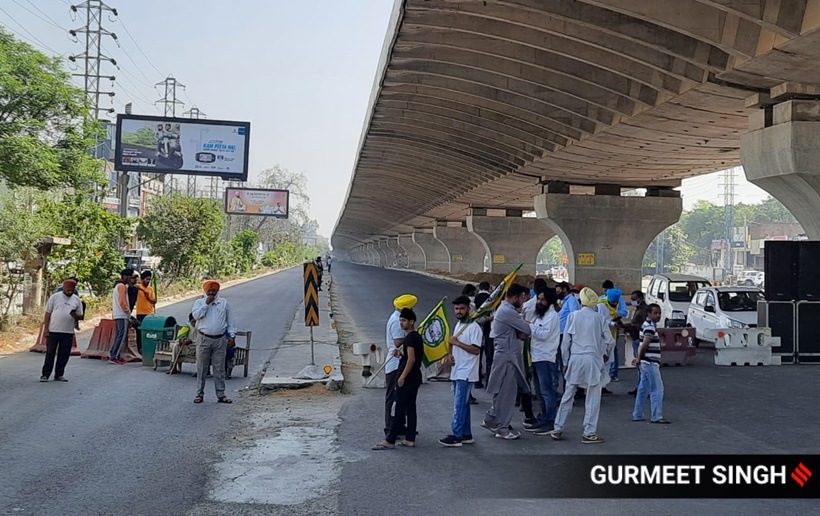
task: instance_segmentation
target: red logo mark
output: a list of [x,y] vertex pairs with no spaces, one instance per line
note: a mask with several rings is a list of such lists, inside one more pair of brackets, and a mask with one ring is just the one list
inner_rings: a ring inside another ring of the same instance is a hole
[[810,470],[801,462],[795,469],[791,474],[791,478],[802,488],[812,475],[812,471]]

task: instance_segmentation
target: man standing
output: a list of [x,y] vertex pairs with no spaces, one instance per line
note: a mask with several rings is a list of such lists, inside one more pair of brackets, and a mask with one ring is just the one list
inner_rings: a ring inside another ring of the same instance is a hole
[[197,363],[197,373],[198,388],[194,403],[202,403],[204,399],[204,388],[209,366],[213,363],[213,378],[218,403],[232,403],[232,400],[225,396],[225,362],[227,346],[234,347],[235,343],[236,328],[228,300],[218,296],[220,285],[217,281],[209,280],[204,283],[205,295],[196,300],[193,306],[192,315],[196,322],[198,337],[196,357]]
[[547,288],[547,284],[545,280],[541,278],[535,278],[533,285],[533,291],[530,292],[530,297],[522,306],[522,311],[524,319],[527,323],[532,323],[535,319],[535,307],[537,303],[537,294]]
[[372,449],[381,450],[394,448],[400,435],[405,435],[405,439],[398,444],[408,447],[415,447],[415,440],[417,433],[417,418],[416,401],[418,390],[422,382],[421,366],[423,353],[423,341],[421,336],[415,329],[416,316],[414,310],[407,308],[403,308],[400,313],[400,327],[406,334],[404,341],[406,351],[402,356],[399,366],[400,373],[396,382],[397,389],[395,415],[392,423],[392,427],[385,439],[375,445]]
[[540,413],[535,424],[525,429],[539,435],[548,435],[552,430],[554,425],[557,407],[556,398],[554,387],[557,382],[558,369],[557,356],[560,345],[560,324],[558,312],[557,293],[554,289],[545,288],[537,294],[537,303],[535,307],[535,319],[529,324],[532,332],[531,343],[531,349],[534,378],[538,388]]
[[587,388],[585,406],[584,429],[581,441],[585,443],[599,443],[605,440],[597,434],[597,425],[600,411],[601,383],[605,374],[604,366],[608,358],[607,353],[614,345],[607,321],[596,310],[598,296],[592,289],[584,288],[581,292],[582,308],[570,316],[561,346],[563,355],[568,362],[565,369],[566,387],[556,417],[554,429],[550,436],[556,440],[561,440],[565,422],[572,409],[575,392],[578,387]]
[[[153,287],[150,285],[152,278],[152,273],[149,271],[143,271],[140,276],[140,280],[136,286],[138,292],[136,304],[136,317],[140,324],[148,315],[152,315],[155,311],[155,307],[157,300]],[[142,353],[142,349],[141,332],[137,331],[137,341],[139,353]]]
[[528,337],[531,331],[529,326],[523,319],[520,312],[523,303],[527,298],[529,289],[519,284],[512,284],[507,291],[505,299],[501,303],[494,316],[491,332],[494,338],[495,347],[492,367],[486,391],[493,395],[493,404],[486,414],[481,426],[493,432],[497,438],[509,440],[518,439],[521,435],[510,426],[516,397],[519,392],[529,395],[530,390],[524,371],[522,351],[523,347],[522,339]]
[[644,421],[644,406],[647,396],[650,400],[650,422],[657,424],[669,424],[670,422],[663,417],[663,404],[664,388],[660,371],[661,348],[656,326],[661,317],[661,308],[655,303],[648,305],[648,316],[642,326],[641,333],[642,342],[639,348],[637,357],[632,361],[633,365],[640,365],[640,380],[632,417],[633,421]]
[[[617,343],[618,330],[623,324],[621,320],[621,313],[618,306],[623,303],[621,289],[611,288],[606,291],[606,295],[599,298],[599,303],[597,307],[598,312],[606,319],[614,341]],[[617,344],[609,356],[609,362],[607,366],[609,373],[609,380],[615,382],[619,381],[618,376],[617,349]],[[612,394],[606,387],[609,382],[605,377],[602,387],[603,394]]]
[[[493,315],[489,314],[476,322],[481,326],[484,337],[483,355],[480,359],[484,361],[484,372],[485,378],[489,376],[492,363],[492,357],[493,349],[492,340],[489,336],[492,317]],[[479,283],[478,292],[475,297],[474,302],[476,309],[478,309],[491,297],[490,286],[488,282],[484,281]],[[481,378],[481,362],[480,364],[479,381],[474,385],[478,388],[484,388]]]
[[322,283],[323,271],[324,269],[321,256],[318,256],[314,262],[317,270],[318,278],[318,291],[322,291]]
[[384,419],[385,423],[384,433],[386,437],[392,428],[395,411],[396,395],[396,384],[398,377],[400,359],[402,355],[401,351],[406,333],[402,328],[400,322],[401,311],[406,308],[412,309],[417,303],[417,297],[411,294],[403,294],[393,300],[394,310],[387,322],[386,331],[385,384],[386,382]]
[[[74,336],[75,322],[81,320],[84,315],[83,307],[79,297],[74,295],[77,283],[72,278],[63,282],[62,291],[51,295],[46,304],[43,326],[43,337],[46,341],[47,350],[40,379],[41,382],[47,382],[54,368],[56,382],[57,381],[65,382],[69,381],[64,377],[65,368],[69,360]],[[56,355],[56,370],[54,367]]]
[[449,341],[450,347],[450,354],[448,358],[452,367],[450,377],[453,386],[454,398],[454,413],[451,427],[452,434],[440,439],[438,443],[448,447],[459,447],[463,444],[470,444],[475,443],[471,432],[469,399],[472,384],[479,380],[479,360],[483,338],[483,331],[475,321],[466,325],[462,321],[470,315],[470,299],[466,296],[460,296],[453,301],[454,314],[458,322]]
[[326,262],[328,273],[331,273],[332,259],[330,255],[329,254],[326,258]]
[[[636,290],[631,293],[631,304],[635,309],[630,324],[625,328],[632,342],[633,354],[633,358],[637,358],[638,354],[638,350],[640,343],[640,334],[643,322],[645,322],[648,316],[648,306],[645,300],[645,295],[641,290]],[[634,389],[628,392],[629,395],[635,396],[637,392],[637,384]],[[638,376],[638,385],[640,382],[640,373]]]
[[112,299],[113,309],[112,309],[115,326],[115,335],[108,362],[113,364],[120,365],[124,364],[125,360],[120,357],[121,349],[127,341],[128,335],[128,326],[131,314],[131,309],[129,302],[128,288],[131,283],[133,275],[133,270],[127,268],[122,270],[120,280],[116,282],[113,290]]

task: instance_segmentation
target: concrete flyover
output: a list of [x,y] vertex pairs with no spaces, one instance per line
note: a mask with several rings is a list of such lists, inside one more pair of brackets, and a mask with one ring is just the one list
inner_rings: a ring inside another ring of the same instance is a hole
[[[574,280],[594,284],[605,271],[634,271],[616,275],[626,288],[636,286],[642,251],[615,252],[616,243],[632,238],[634,214],[652,204],[654,217],[634,246],[639,247],[679,216],[681,203],[676,189],[684,178],[738,165],[741,161],[741,136],[753,129],[743,145],[743,163],[751,179],[786,204],[806,228],[820,227],[820,182],[809,164],[813,150],[804,145],[820,124],[820,55],[820,0],[400,0],[395,3],[348,193],[331,241],[340,251],[363,249],[372,239],[408,235],[454,221],[466,224],[473,211],[504,216],[511,211],[542,219],[544,241],[556,232],[573,253]],[[586,211],[617,206],[621,211],[596,220],[610,229],[605,236],[581,235],[560,203],[568,203]],[[648,202],[629,196],[620,201],[560,198],[579,195],[617,197],[634,189],[647,189]],[[785,102],[802,102],[800,109],[783,107]],[[425,231],[418,246],[432,245]],[[482,261],[475,257],[458,262],[476,264]],[[542,195],[554,195],[545,206]],[[535,261],[526,250],[524,262]]]

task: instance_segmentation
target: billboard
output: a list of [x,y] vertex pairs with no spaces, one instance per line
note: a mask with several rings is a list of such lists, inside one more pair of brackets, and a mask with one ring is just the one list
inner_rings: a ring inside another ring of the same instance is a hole
[[219,176],[226,180],[247,181],[250,124],[246,122],[175,118],[119,114],[117,120],[115,166],[116,170],[161,173],[214,176]]
[[256,189],[246,188],[230,188],[225,189],[225,212],[230,215],[247,215],[270,216],[281,218],[288,218],[289,204],[289,190]]

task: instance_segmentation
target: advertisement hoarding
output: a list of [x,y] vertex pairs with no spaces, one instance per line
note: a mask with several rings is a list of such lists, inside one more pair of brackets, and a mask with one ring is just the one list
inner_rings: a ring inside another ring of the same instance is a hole
[[115,170],[193,175],[218,176],[226,180],[247,181],[250,123],[246,122],[175,118],[119,114],[117,120],[115,164]]
[[289,190],[258,189],[246,188],[225,188],[225,212],[230,215],[246,215],[269,216],[281,218],[288,218],[289,204]]

